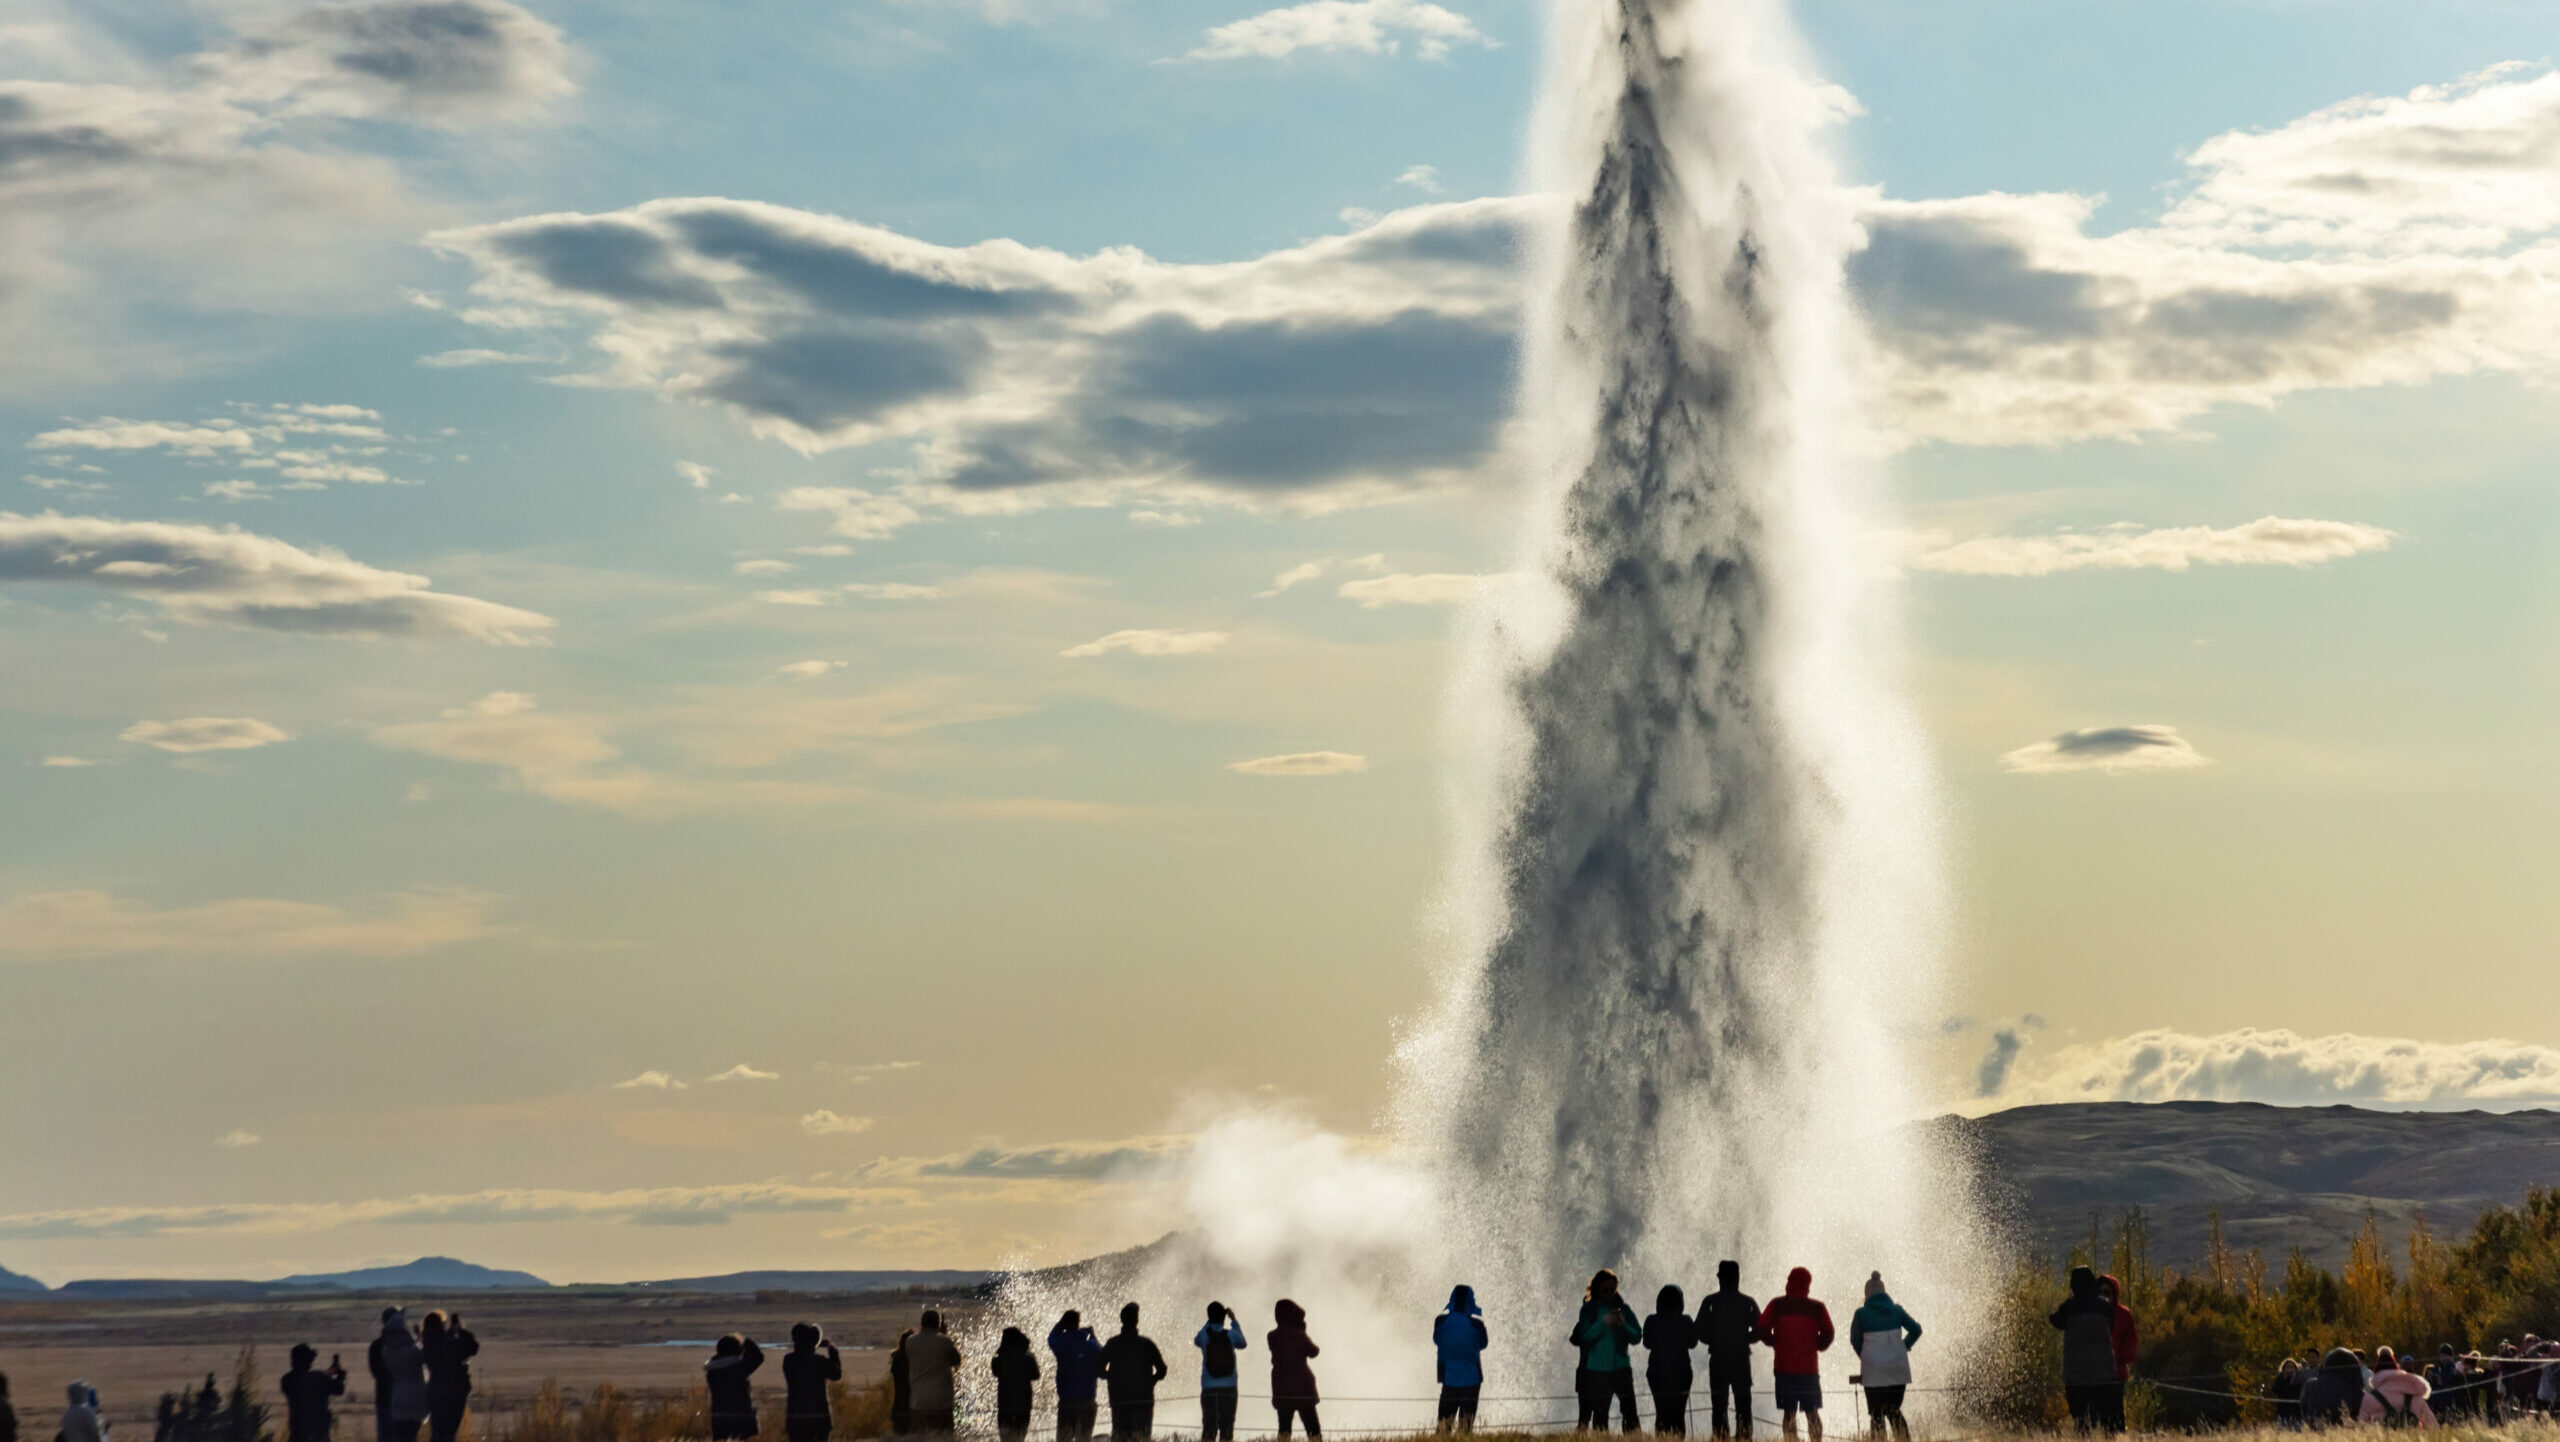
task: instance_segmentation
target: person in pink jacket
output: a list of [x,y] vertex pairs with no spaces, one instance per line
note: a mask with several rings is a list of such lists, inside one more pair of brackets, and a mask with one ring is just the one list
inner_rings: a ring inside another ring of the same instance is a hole
[[2431,1429],[2438,1421],[2428,1401],[2432,1390],[2422,1375],[2402,1369],[2388,1346],[2377,1350],[2374,1375],[2368,1383],[2358,1417],[2365,1422],[2387,1422]]

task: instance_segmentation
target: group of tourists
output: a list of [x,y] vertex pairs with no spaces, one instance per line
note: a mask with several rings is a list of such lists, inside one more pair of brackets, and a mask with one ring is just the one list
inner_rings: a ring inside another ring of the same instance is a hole
[[2475,1423],[2495,1426],[2510,1420],[2560,1415],[2560,1344],[2527,1333],[2521,1344],[2504,1340],[2490,1353],[2458,1353],[2452,1343],[2440,1344],[2433,1362],[2421,1365],[2415,1351],[2378,1346],[2369,1360],[2361,1350],[2341,1347],[2283,1360],[2266,1392],[2284,1426],[2321,1428],[2356,1421],[2417,1428]]

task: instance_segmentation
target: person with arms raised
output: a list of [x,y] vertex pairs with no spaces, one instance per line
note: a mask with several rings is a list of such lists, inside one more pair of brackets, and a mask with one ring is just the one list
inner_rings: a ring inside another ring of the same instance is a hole
[[1096,1397],[1098,1370],[1104,1348],[1092,1328],[1084,1325],[1077,1310],[1066,1310],[1046,1340],[1053,1357],[1057,1408],[1057,1442],[1090,1442],[1095,1430],[1097,1411]]
[[334,1426],[330,1400],[344,1393],[347,1373],[335,1355],[326,1372],[313,1370],[318,1353],[309,1343],[297,1343],[289,1352],[289,1368],[278,1383],[287,1404],[286,1442],[330,1442]]
[[1632,1434],[1640,1425],[1634,1388],[1631,1348],[1642,1338],[1642,1326],[1631,1306],[1623,1300],[1615,1271],[1602,1269],[1590,1281],[1569,1341],[1578,1348],[1577,1386],[1578,1430],[1606,1430],[1611,1399],[1615,1399],[1620,1409],[1623,1431]]
[[703,1365],[708,1396],[710,1435],[714,1442],[731,1442],[758,1436],[759,1424],[749,1380],[764,1362],[763,1351],[751,1337],[732,1332],[717,1340],[713,1357]]
[[1213,1300],[1207,1304],[1205,1323],[1193,1339],[1202,1356],[1201,1397],[1204,1442],[1233,1442],[1235,1417],[1239,1393],[1237,1357],[1247,1344],[1241,1324],[1223,1304]]
[[368,1368],[374,1384],[378,1442],[417,1442],[419,1430],[430,1414],[428,1381],[424,1355],[414,1334],[408,1329],[403,1311],[396,1306],[383,1309],[380,1332],[368,1348]]
[[1309,1442],[1320,1442],[1321,1432],[1317,1414],[1318,1390],[1310,1363],[1322,1350],[1309,1336],[1304,1308],[1286,1297],[1275,1304],[1275,1327],[1266,1338],[1271,1360],[1271,1398],[1277,1414],[1278,1435],[1283,1440],[1290,1438],[1293,1419],[1302,1421]]
[[476,1336],[463,1327],[460,1315],[434,1309],[423,1321],[418,1340],[428,1376],[429,1430],[431,1442],[456,1442],[473,1388],[469,1362],[480,1350]]
[[780,1362],[786,1386],[786,1435],[789,1442],[826,1442],[833,1428],[828,1386],[842,1377],[840,1350],[812,1322],[796,1322],[791,1331],[792,1348]]

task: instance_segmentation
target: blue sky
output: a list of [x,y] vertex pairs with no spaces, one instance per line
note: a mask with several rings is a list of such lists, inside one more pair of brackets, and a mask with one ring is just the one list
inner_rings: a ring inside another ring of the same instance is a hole
[[[586,1279],[757,1265],[974,1263],[1131,1240],[1098,1175],[1167,1155],[1201,1094],[1281,1097],[1354,1132],[1378,1113],[1394,1019],[1419,1004],[1440,855],[1439,726],[1453,603],[1510,563],[1517,480],[1505,436],[1516,178],[1539,52],[1532,7],[1363,0],[1261,12],[1102,0],[758,6],[752,23],[659,5],[20,4],[0,32],[0,481],[0,1017],[0,1262],[45,1274],[300,1271],[435,1250]],[[1900,514],[1875,545],[1906,580],[1909,683],[1934,734],[1952,817],[1950,989],[1912,1023],[1946,1106],[2095,1094],[2507,1105],[2560,1093],[2551,1004],[2555,501],[2560,99],[2538,5],[1807,3],[1817,62],[1864,110],[1838,136],[1874,242],[1851,270],[1874,331],[1875,461]],[[2423,1003],[2445,965],[2499,978],[2514,1004],[2474,1012]],[[1988,1096],[1976,1065],[2002,1031],[2026,1041]]]

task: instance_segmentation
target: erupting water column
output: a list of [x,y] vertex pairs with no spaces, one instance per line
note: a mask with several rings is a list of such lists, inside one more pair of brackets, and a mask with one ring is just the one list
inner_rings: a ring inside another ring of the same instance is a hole
[[1402,1127],[1436,1171],[1452,1258],[1511,1314],[1505,1371],[1520,1390],[1553,1392],[1562,1327],[1594,1267],[1621,1267],[1644,1306],[1659,1281],[1709,1286],[1719,1257],[1740,1257],[1754,1286],[1772,1289],[1790,1264],[1810,1264],[1843,1325],[1867,1271],[1879,1267],[1913,1311],[1948,1316],[1973,1229],[1937,1158],[1908,1135],[1914,1106],[1897,1054],[1932,1015],[1937,845],[1924,748],[1891,694],[1856,516],[1842,265],[1857,230],[1819,140],[1845,98],[1809,79],[1779,0],[1559,0],[1531,179],[1562,201],[1534,267],[1522,395],[1537,466],[1531,585],[1487,607],[1462,721],[1484,728],[1486,768],[1459,786],[1461,879],[1448,911],[1460,942],[1440,1009],[1405,1046]]

